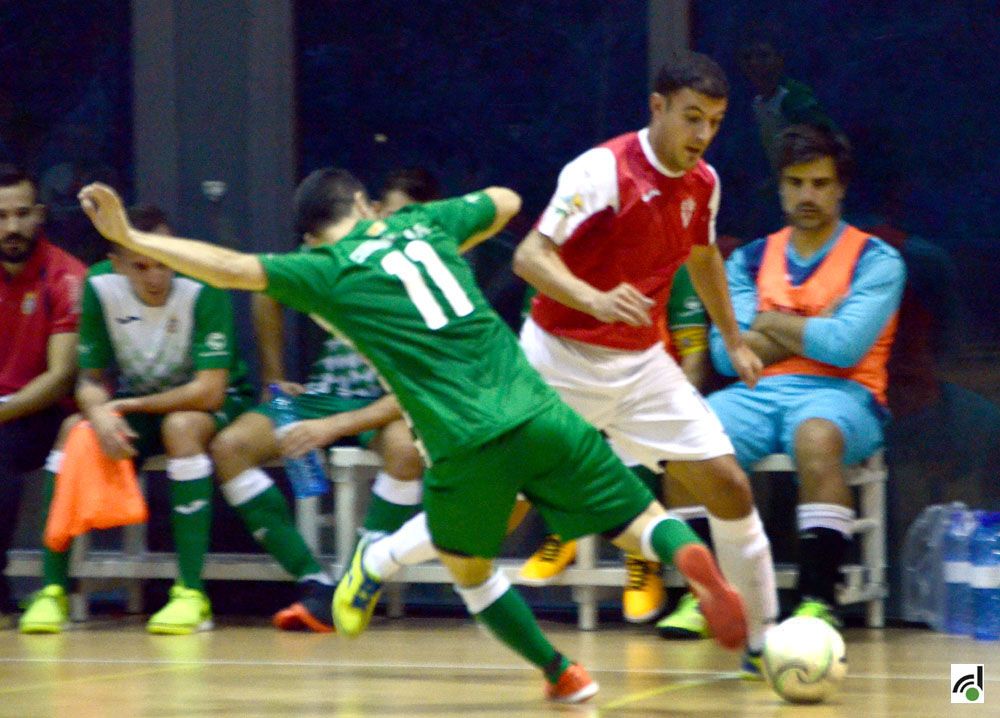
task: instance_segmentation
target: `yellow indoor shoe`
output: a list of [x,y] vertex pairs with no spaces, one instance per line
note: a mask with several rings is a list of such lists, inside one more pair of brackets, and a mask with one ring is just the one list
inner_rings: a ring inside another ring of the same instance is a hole
[[623,613],[625,620],[631,623],[646,623],[657,617],[664,608],[666,597],[661,574],[661,563],[647,561],[636,556],[626,554],[625,558],[627,581],[622,598]]
[[555,578],[564,571],[567,566],[575,560],[577,546],[575,541],[563,542],[557,535],[551,534],[546,536],[541,545],[519,570],[518,578],[520,583],[531,586],[543,586],[552,583]]

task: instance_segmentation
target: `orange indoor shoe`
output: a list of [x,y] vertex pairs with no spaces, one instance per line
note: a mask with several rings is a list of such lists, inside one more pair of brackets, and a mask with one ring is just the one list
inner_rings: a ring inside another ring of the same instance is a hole
[[748,635],[746,612],[741,596],[723,577],[709,549],[701,544],[688,544],[677,551],[674,556],[674,564],[687,581],[698,600],[702,612],[717,642],[726,649],[737,650],[745,645]]
[[555,684],[546,682],[545,690],[547,699],[554,702],[568,704],[575,704],[584,702],[595,695],[599,689],[598,683],[593,680],[582,666],[573,662],[563,673]]

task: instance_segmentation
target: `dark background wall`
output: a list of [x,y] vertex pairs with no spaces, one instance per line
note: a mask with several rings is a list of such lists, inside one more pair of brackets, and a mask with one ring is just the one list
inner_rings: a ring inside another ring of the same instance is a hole
[[[921,506],[956,497],[983,507],[1000,502],[1000,314],[995,307],[1000,275],[1000,137],[995,98],[1000,95],[995,64],[1000,48],[1000,4],[994,1],[845,3],[829,0],[801,3],[754,0],[491,1],[471,3],[370,0],[109,0],[17,0],[0,4],[0,158],[22,162],[41,176],[52,212],[51,232],[58,242],[90,261],[103,251],[71,199],[83,181],[111,180],[131,199],[162,203],[184,233],[254,250],[287,249],[295,243],[286,209],[297,176],[324,164],[347,165],[377,193],[388,169],[420,164],[437,173],[449,194],[497,183],[513,186],[525,197],[525,210],[502,237],[484,245],[471,257],[488,295],[509,322],[516,323],[524,286],[509,273],[510,253],[546,203],[561,165],[595,143],[644,125],[651,67],[669,46],[688,44],[719,59],[733,83],[729,115],[708,157],[723,177],[721,231],[742,242],[774,228],[776,200],[755,190],[768,174],[750,108],[752,93],[736,59],[750,27],[763,21],[781,37],[789,75],[808,84],[856,147],[859,169],[847,205],[849,217],[860,224],[886,218],[924,243],[910,276],[928,308],[935,399],[897,418],[889,428],[893,535],[897,540]],[[305,366],[306,328],[294,323],[287,356],[291,367]],[[226,192],[214,200],[202,185],[207,179],[225,182]],[[244,353],[254,356],[244,310],[242,328]]]

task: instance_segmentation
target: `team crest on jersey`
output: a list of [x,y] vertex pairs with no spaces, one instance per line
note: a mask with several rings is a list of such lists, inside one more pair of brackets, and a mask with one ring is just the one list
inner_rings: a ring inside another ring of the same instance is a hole
[[171,316],[166,323],[165,327],[168,334],[173,334],[177,332],[179,324],[179,322],[176,316]]
[[683,227],[688,228],[693,217],[696,206],[696,202],[693,198],[689,196],[682,201],[680,205],[680,211]]
[[34,292],[27,292],[23,297],[21,308],[22,314],[26,316],[33,314],[37,306],[37,294]]

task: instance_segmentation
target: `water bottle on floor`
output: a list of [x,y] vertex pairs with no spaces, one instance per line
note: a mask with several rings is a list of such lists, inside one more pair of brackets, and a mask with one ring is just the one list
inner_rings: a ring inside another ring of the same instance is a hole
[[979,520],[979,524],[970,540],[971,575],[970,580],[972,611],[971,624],[971,635],[978,640],[991,641],[1000,640],[1000,512],[983,512]]
[[[328,491],[329,484],[322,456],[318,449],[314,449],[303,456],[295,458],[284,458],[285,468],[295,498],[305,498],[322,495]],[[276,423],[276,433],[279,438],[294,424],[300,420],[291,397],[276,384],[270,384],[269,388],[272,396],[271,405]]]
[[969,540],[973,524],[970,512],[962,507],[951,512],[949,525],[943,539],[944,582],[945,586],[944,629],[949,634],[968,635],[971,628],[971,596],[969,583],[971,568],[969,553]]

